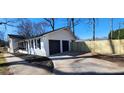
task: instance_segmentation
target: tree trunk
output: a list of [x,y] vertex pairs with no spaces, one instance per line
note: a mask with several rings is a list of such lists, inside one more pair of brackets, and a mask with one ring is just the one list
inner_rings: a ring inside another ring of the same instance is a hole
[[67,18],[67,26],[71,32],[71,22],[70,18]]
[[70,19],[72,20],[72,28],[73,30],[72,31],[75,36],[75,32],[74,23],[74,18]]
[[113,18],[111,18],[110,23],[110,39],[112,39],[113,33]]
[[95,32],[96,28],[95,30],[96,21],[95,23],[95,18],[93,18],[93,41],[95,41]]
[[55,21],[53,17],[52,19],[52,29],[54,32],[55,28],[55,22],[53,21]]

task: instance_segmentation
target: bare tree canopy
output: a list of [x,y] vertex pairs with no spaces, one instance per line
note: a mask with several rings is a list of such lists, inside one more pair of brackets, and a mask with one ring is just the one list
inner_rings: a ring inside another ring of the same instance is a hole
[[113,35],[113,18],[111,18],[110,21],[110,39],[112,39]]
[[55,28],[55,18],[45,18],[43,19],[47,22],[43,22],[47,24],[46,25],[50,26],[54,32]]
[[18,27],[15,25],[18,21],[18,18],[1,18],[0,20],[0,24],[2,27],[3,25],[6,30],[8,26],[14,27]]
[[5,32],[1,31],[0,32],[0,40],[4,40],[5,38]]
[[43,24],[40,22],[36,23],[33,23],[33,27],[34,31],[36,34],[37,35],[44,33],[45,33],[45,29]]
[[45,32],[44,28],[43,27],[42,23],[38,22],[40,23],[34,23],[28,19],[21,19],[17,27],[18,31],[17,32],[18,34],[23,36],[27,38],[28,38],[39,35]]
[[22,19],[21,21],[20,19],[20,22],[18,26],[17,25],[18,30],[18,34],[28,38],[32,36],[32,30],[33,30],[32,26],[32,22],[30,20],[26,19]]
[[80,24],[81,19],[79,18],[67,18],[67,27],[71,28],[70,29],[70,31],[72,31],[75,36],[75,26],[79,24]]
[[92,28],[93,36],[92,38],[95,42],[96,36],[96,18],[88,18],[88,24],[92,26]]

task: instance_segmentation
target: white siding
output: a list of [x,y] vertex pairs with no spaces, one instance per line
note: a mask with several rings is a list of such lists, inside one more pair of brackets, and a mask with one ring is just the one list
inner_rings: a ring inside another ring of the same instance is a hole
[[44,38],[45,36],[45,43],[44,41],[45,45],[47,56],[49,56],[49,42],[47,41],[52,40],[60,40],[60,46],[61,54],[63,52],[62,49],[62,40],[68,40],[69,42],[69,51],[70,49],[70,43],[72,40],[76,40],[75,39],[71,32],[70,32],[66,30],[59,30],[61,31],[56,31],[45,35]]
[[[28,54],[38,55],[42,56],[46,56],[46,52],[44,46],[44,42],[43,38],[42,39],[41,37],[32,39],[28,40],[25,41],[28,41],[28,50]],[[36,49],[35,46],[35,40],[37,40],[40,39],[41,42],[40,43],[41,49],[36,46]],[[33,47],[32,49],[31,44],[29,44],[30,41],[32,41],[33,39]]]
[[9,39],[9,47],[8,52],[13,53],[14,53],[14,51],[17,47],[18,49],[18,39],[10,38]]
[[60,40],[71,40],[69,41],[74,40],[74,38],[71,32],[66,30],[59,30],[61,31],[56,31],[45,35],[45,36],[47,39]]
[[[61,30],[56,31],[52,32],[49,33],[39,37],[30,39],[28,39],[24,40],[28,42],[28,50],[26,49],[28,54],[31,54],[43,56],[49,56],[49,40],[60,40],[61,42],[61,46],[60,44],[61,50],[62,53],[62,40],[68,40],[70,43],[72,40],[76,40],[75,39],[71,32],[70,32],[66,30],[61,29]],[[40,48],[35,48],[35,39],[41,39],[40,42],[41,46],[41,50]],[[15,45],[15,41],[12,40],[12,41],[12,42],[11,42],[10,43],[10,44],[11,47],[10,47],[13,51],[13,47],[17,47],[17,45]],[[34,46],[32,49],[31,44],[29,44],[29,40],[30,41],[33,40],[33,44]],[[70,44],[68,45],[70,46]],[[69,48],[70,51],[70,47]],[[11,40],[10,38],[10,41]]]

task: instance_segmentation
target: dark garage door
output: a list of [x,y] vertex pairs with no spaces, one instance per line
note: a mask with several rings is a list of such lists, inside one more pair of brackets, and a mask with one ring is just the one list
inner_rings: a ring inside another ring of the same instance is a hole
[[63,40],[62,43],[63,48],[63,52],[69,51],[69,41],[67,41]]
[[58,53],[60,53],[60,40],[49,40],[49,49],[50,55]]

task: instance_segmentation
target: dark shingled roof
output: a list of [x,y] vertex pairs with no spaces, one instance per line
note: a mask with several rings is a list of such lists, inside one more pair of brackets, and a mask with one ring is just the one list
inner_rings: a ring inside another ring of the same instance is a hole
[[22,36],[18,35],[8,34],[9,37],[12,38],[24,39],[26,39]]
[[[50,33],[63,29],[65,30],[69,30],[68,27],[61,27],[63,28],[59,28],[53,31],[46,32],[40,35],[38,35],[30,38],[34,38],[42,36],[47,34]],[[29,38],[24,38],[23,36],[17,35],[8,34],[9,37],[14,38],[27,39],[31,39]]]

